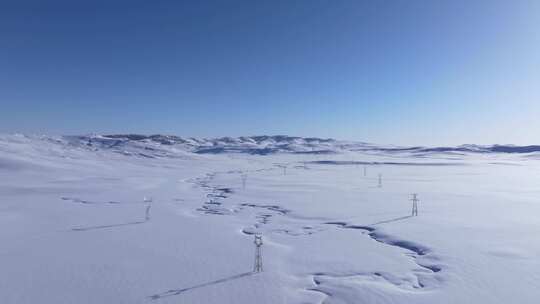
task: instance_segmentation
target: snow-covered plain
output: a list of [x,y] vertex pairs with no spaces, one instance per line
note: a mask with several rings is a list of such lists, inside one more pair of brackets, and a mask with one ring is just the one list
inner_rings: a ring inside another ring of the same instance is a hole
[[[62,137],[2,135],[0,143],[0,304],[199,303],[538,303],[540,295],[540,157],[535,148],[462,146],[457,148],[383,147],[361,143],[281,137],[231,138],[212,140],[184,139],[173,137],[96,136]],[[252,273],[255,250],[252,237],[255,233],[263,235],[263,273]],[[419,216],[411,217],[411,193],[419,193]],[[377,186],[379,173],[382,177],[382,187]]]

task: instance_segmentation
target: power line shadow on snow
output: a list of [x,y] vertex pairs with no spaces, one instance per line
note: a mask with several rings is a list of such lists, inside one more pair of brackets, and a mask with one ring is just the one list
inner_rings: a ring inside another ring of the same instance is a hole
[[180,289],[173,289],[162,293],[149,296],[149,299],[156,300],[167,297],[179,295],[188,291],[201,288],[218,284],[233,280],[239,279],[245,277],[252,275],[255,272],[247,272],[245,273],[239,274],[224,278],[216,280],[189,287]]
[[145,216],[144,220],[128,222],[116,224],[104,225],[93,226],[83,227],[72,228],[71,230],[74,231],[86,231],[103,229],[107,229],[125,226],[135,225],[147,223],[151,219],[150,214],[151,205],[147,205],[145,212]]
[[399,221],[407,219],[412,217],[412,215],[407,215],[409,216],[405,216],[392,219],[380,221],[369,225],[370,226],[378,225],[379,224],[384,224]]

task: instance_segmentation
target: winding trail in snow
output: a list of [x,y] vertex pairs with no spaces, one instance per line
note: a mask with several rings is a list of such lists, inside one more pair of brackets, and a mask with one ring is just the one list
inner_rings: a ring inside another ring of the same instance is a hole
[[[305,288],[307,290],[322,293],[325,297],[322,303],[333,296],[332,288],[325,285],[327,281],[335,279],[353,279],[384,284],[409,291],[419,291],[425,289],[432,289],[438,286],[439,280],[436,275],[443,270],[442,266],[434,262],[438,260],[430,248],[412,241],[404,240],[378,231],[375,226],[408,219],[412,216],[403,216],[366,225],[357,225],[342,221],[331,221],[312,223],[308,228],[306,233],[300,233],[285,229],[271,230],[270,232],[281,232],[293,236],[312,234],[325,229],[319,227],[332,226],[342,229],[352,229],[360,231],[372,240],[391,247],[398,248],[404,251],[403,255],[411,259],[419,267],[411,272],[416,279],[412,280],[395,275],[391,273],[377,272],[363,273],[359,272],[343,273],[333,273],[317,272],[312,274],[313,286]],[[231,188],[211,185],[217,174],[245,173],[245,171],[228,171],[226,172],[210,172],[203,177],[188,181],[196,184],[206,191],[207,201],[197,210],[206,214],[217,215],[232,215],[246,208],[260,209],[267,212],[255,215],[255,222],[252,227],[244,227],[241,231],[247,235],[254,235],[257,229],[268,223],[272,216],[286,216],[293,220],[295,219],[288,215],[291,211],[276,204],[268,205],[259,205],[251,203],[242,203],[231,209],[222,207],[222,200],[228,198],[233,192]],[[274,170],[274,168],[264,170]]]

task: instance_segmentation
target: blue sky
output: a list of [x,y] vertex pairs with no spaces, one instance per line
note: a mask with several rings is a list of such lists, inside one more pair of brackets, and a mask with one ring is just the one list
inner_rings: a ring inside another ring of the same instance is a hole
[[399,0],[391,1],[116,1],[23,1],[0,4],[0,132],[67,134],[96,133],[162,133],[201,137],[271,134],[330,137],[383,143],[432,145],[471,143],[540,144],[540,1],[482,1]]

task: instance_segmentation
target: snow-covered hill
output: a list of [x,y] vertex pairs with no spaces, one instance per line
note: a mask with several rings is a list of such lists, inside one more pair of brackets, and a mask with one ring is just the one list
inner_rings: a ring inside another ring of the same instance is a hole
[[77,149],[92,151],[107,151],[132,156],[152,158],[159,157],[184,157],[191,154],[211,154],[242,153],[254,155],[267,155],[280,153],[321,155],[354,152],[373,153],[377,154],[421,156],[446,154],[453,155],[459,155],[475,153],[481,154],[502,153],[528,154],[540,152],[540,145],[521,146],[509,145],[493,145],[489,146],[475,145],[464,145],[453,147],[424,147],[420,146],[406,147],[370,144],[364,142],[346,141],[331,139],[295,137],[279,135],[275,136],[254,136],[211,138],[187,138],[169,135],[148,135],[128,134],[69,136],[56,136],[0,135],[0,145],[19,144],[56,145],[56,149],[72,150]]
[[[134,135],[46,136],[1,135],[0,143],[0,303],[15,304],[144,304],[148,303],[267,304],[283,303],[302,304],[396,303],[400,304],[509,303],[536,304],[540,296],[539,189],[540,164],[536,147],[492,146],[463,146],[451,148],[397,147],[325,139],[271,136],[208,139]],[[264,272],[253,273],[254,234],[262,234]],[[419,193],[419,216],[411,216],[411,193]]]

